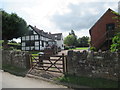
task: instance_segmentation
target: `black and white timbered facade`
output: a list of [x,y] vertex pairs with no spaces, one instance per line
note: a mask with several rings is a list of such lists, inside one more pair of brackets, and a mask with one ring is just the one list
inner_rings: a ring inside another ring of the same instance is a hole
[[64,49],[63,42],[63,38],[62,33],[50,34],[52,33],[44,32],[43,30],[39,30],[39,29],[30,25],[28,27],[29,29],[28,33],[27,33],[22,37],[21,38],[22,50],[28,51],[35,50],[40,51],[41,50],[45,50],[43,49],[47,46],[45,45],[49,43],[48,42],[52,40],[52,41],[56,42],[57,46],[62,49]]

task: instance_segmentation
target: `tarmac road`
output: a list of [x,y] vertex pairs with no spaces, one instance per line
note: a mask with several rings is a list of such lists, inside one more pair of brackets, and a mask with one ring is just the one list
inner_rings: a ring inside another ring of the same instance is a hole
[[[27,77],[21,77],[10,74],[6,72],[2,72],[2,88],[68,88],[65,86],[59,85],[49,82],[38,79],[31,78]],[[1,74],[1,70],[0,72]]]

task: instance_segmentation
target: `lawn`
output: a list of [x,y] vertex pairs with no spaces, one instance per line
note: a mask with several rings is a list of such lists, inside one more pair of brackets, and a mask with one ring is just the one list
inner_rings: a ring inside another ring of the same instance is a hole
[[116,81],[99,78],[95,78],[83,77],[76,76],[68,75],[63,77],[62,77],[58,79],[60,82],[64,82],[68,83],[73,84],[84,86],[87,86],[93,88],[118,88],[118,82]]
[[78,48],[68,49],[71,50],[87,50],[89,48],[87,47],[76,47]]

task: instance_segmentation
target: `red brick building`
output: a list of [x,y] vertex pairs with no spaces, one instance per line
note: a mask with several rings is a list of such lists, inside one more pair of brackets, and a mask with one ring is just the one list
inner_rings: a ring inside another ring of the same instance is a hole
[[89,31],[91,38],[91,46],[96,48],[97,50],[101,49],[102,50],[108,50],[109,49],[111,44],[112,44],[112,38],[114,35],[116,31],[115,32],[116,25],[117,27],[117,22],[118,20],[113,17],[118,17],[118,14],[112,10],[110,9],[108,9],[104,14],[92,27]]

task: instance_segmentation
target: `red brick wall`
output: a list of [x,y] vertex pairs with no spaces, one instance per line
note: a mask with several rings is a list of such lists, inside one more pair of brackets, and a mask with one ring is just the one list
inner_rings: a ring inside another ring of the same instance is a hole
[[115,14],[112,13],[111,10],[108,9],[108,10],[97,22],[91,29],[90,31],[91,35],[91,46],[98,48],[99,48],[106,39],[106,34],[105,36],[106,30],[106,24],[113,23],[115,23],[115,27],[116,25],[116,20],[112,18],[115,17]]

